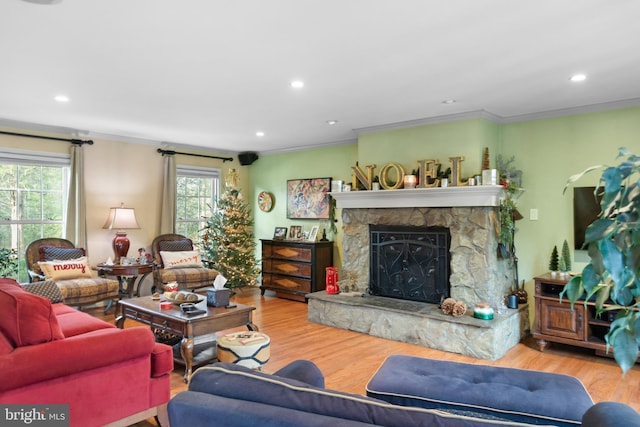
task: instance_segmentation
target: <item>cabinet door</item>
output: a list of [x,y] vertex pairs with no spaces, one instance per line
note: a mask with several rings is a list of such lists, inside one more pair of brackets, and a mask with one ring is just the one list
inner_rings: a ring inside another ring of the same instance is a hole
[[585,313],[584,306],[578,303],[574,305],[573,311],[569,303],[561,303],[557,301],[543,300],[541,303],[541,333],[543,334],[577,340],[585,340]]

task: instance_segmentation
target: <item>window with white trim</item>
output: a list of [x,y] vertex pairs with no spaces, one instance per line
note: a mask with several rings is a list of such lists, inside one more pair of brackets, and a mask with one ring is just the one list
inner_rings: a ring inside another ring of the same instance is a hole
[[209,168],[185,166],[177,166],[176,171],[176,221],[175,228],[177,233],[188,237],[196,243],[200,240],[200,236],[206,224],[205,218],[210,216],[215,203],[218,197],[220,184],[220,170],[215,168]]
[[0,150],[0,248],[16,249],[19,259],[19,281],[26,281],[27,277],[24,253],[27,245],[35,240],[46,237],[65,237],[65,213],[69,180],[70,155],[13,150],[5,149]]

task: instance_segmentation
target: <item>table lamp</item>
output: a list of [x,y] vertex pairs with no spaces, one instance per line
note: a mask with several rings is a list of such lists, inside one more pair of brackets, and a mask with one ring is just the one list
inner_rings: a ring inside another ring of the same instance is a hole
[[130,242],[125,231],[127,229],[140,229],[135,216],[135,210],[132,208],[125,208],[123,202],[120,207],[114,207],[110,208],[109,216],[102,229],[117,229],[116,234],[113,240],[112,244],[115,255],[115,264],[121,264],[121,259],[126,257],[130,246]]

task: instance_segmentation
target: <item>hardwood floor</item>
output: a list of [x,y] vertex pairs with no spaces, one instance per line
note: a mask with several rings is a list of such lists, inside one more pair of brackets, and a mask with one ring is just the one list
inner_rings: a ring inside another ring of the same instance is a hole
[[[307,321],[307,304],[277,298],[268,293],[262,297],[258,289],[241,290],[232,300],[239,303],[255,306],[253,322],[271,338],[271,358],[263,372],[272,373],[296,359],[308,359],[316,363],[325,375],[327,388],[353,393],[364,394],[366,383],[387,356],[393,354],[403,354],[421,357],[560,373],[577,377],[585,386],[595,402],[604,401],[624,402],[640,412],[640,365],[636,365],[623,377],[620,369],[612,359],[596,356],[589,350],[555,344],[543,353],[538,351],[533,339],[529,337],[512,349],[500,360],[492,362],[370,336],[356,332],[332,328]],[[182,380],[184,370],[177,364],[172,376],[172,396],[188,387]],[[90,313],[111,322],[115,322],[113,310],[105,316],[99,307]],[[140,427],[156,425],[153,419],[136,425]],[[125,327],[137,326],[135,322],[127,321]]]

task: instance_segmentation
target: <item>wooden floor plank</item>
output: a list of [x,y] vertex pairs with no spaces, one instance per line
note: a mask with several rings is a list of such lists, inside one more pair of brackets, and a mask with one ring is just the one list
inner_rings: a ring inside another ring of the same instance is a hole
[[[307,304],[278,298],[268,293],[262,297],[258,289],[241,290],[231,300],[238,303],[256,306],[253,322],[271,338],[271,359],[263,370],[272,373],[296,359],[308,359],[316,363],[325,375],[327,388],[353,393],[363,394],[367,382],[387,356],[393,354],[403,354],[421,357],[559,373],[574,376],[583,382],[595,402],[604,401],[616,401],[628,404],[640,412],[640,369],[638,364],[623,377],[619,368],[611,358],[595,356],[591,350],[554,344],[543,353],[538,350],[532,338],[528,337],[497,361],[486,361],[460,355],[370,336],[361,333],[333,328],[309,322],[307,318]],[[172,396],[187,388],[182,380],[183,368],[177,365],[172,375]],[[90,313],[109,322],[114,322],[113,310],[105,316],[99,307]],[[155,425],[154,419],[135,425],[143,427]],[[135,323],[127,322],[127,328]]]

